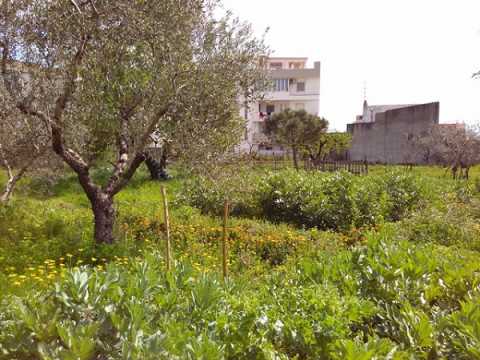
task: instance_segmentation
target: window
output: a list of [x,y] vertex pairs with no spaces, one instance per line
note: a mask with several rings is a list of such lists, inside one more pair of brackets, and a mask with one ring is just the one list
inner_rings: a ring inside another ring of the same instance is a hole
[[282,69],[283,66],[281,62],[273,62],[271,63],[270,64],[270,69],[277,70]]
[[270,114],[275,112],[275,106],[270,104],[266,106],[266,111],[269,116]]
[[295,110],[305,110],[305,104],[303,103],[295,103]]
[[297,82],[297,92],[305,92],[305,82]]
[[287,79],[275,79],[274,82],[274,91],[277,92],[284,91],[288,91],[289,87],[289,80]]

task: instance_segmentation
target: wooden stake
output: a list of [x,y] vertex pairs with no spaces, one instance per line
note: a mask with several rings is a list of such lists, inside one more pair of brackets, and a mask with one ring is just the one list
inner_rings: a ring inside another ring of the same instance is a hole
[[223,229],[222,250],[222,263],[223,277],[225,281],[228,277],[228,251],[227,226],[229,210],[229,205],[228,200],[225,200],[224,205],[224,210]]
[[166,235],[166,255],[165,253],[166,261],[166,265],[167,271],[171,271],[171,253],[170,232],[170,225],[168,207],[168,203],[166,189],[162,184],[161,189],[163,201],[164,215],[164,220]]

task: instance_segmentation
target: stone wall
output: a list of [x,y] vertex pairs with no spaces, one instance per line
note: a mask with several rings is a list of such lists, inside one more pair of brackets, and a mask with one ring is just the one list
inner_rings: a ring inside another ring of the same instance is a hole
[[409,106],[376,114],[374,122],[360,122],[347,125],[347,130],[352,136],[352,143],[349,153],[350,159],[354,161],[366,160],[372,163],[386,163],[390,164],[409,163],[421,163],[423,160],[419,154],[412,149],[412,144],[408,141],[411,136],[420,134],[439,122],[439,102]]

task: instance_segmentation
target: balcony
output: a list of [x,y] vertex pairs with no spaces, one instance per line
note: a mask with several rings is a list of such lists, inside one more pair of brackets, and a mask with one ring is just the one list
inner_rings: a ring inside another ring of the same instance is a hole
[[266,95],[266,99],[273,101],[281,101],[302,100],[317,100],[319,96],[319,91],[306,91],[298,92],[293,89],[288,91],[270,92]]

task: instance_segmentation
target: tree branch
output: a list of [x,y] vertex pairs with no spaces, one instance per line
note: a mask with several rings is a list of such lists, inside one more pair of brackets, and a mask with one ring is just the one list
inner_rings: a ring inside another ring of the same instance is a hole
[[53,150],[77,173],[80,183],[91,201],[97,196],[99,189],[92,181],[89,174],[89,167],[79,154],[72,149],[65,146],[63,130],[63,123],[62,119],[64,112],[76,89],[76,84],[79,68],[84,58],[87,45],[91,38],[89,35],[83,35],[82,40],[72,62],[69,77],[66,82],[62,93],[57,100],[55,105],[53,121],[51,122],[52,142]]
[[91,6],[93,11],[96,17],[97,16],[98,18],[99,14],[99,13],[95,5],[93,0],[90,0],[88,1]]
[[58,126],[61,124],[63,113],[71,98],[76,89],[76,85],[78,73],[78,69],[82,62],[84,57],[87,45],[90,40],[90,35],[83,35],[82,40],[76,54],[74,56],[69,77],[66,82],[64,88],[62,95],[60,95],[56,102],[54,113],[54,120]]
[[[139,142],[136,146],[135,154],[132,160],[128,166],[124,166],[122,172],[116,171],[105,188],[105,191],[113,196],[121,190],[128,182],[145,159],[145,148],[150,138],[150,136],[153,132],[161,119],[170,109],[170,105],[166,105],[157,112],[141,137]],[[121,158],[117,164],[117,169],[118,169]]]
[[2,144],[0,142],[0,156],[4,165],[7,170],[8,175],[9,179],[12,179],[13,177],[13,173],[5,154],[3,148]]
[[123,173],[121,177],[113,184],[109,190],[108,188],[108,193],[113,196],[119,192],[128,183],[135,173],[138,168],[142,163],[145,159],[145,152],[141,152],[136,154],[127,170]]
[[144,149],[148,142],[151,135],[154,131],[159,122],[163,116],[167,114],[167,113],[170,109],[171,105],[169,104],[168,104],[157,112],[154,117],[150,124],[148,125],[146,130],[142,136],[141,135],[139,144],[136,144],[137,151],[135,152],[143,152]]
[[129,147],[128,124],[129,120],[133,115],[137,107],[142,103],[143,99],[141,96],[137,96],[133,101],[131,105],[120,110],[120,131],[118,137],[118,146],[119,148],[117,161],[114,166],[114,173],[113,173],[104,189],[106,192],[110,192],[113,188],[116,182],[119,180],[126,170],[129,158],[129,153],[130,145]]
[[83,13],[82,12],[80,8],[76,2],[75,0],[70,0],[71,3],[76,9],[79,13]]

